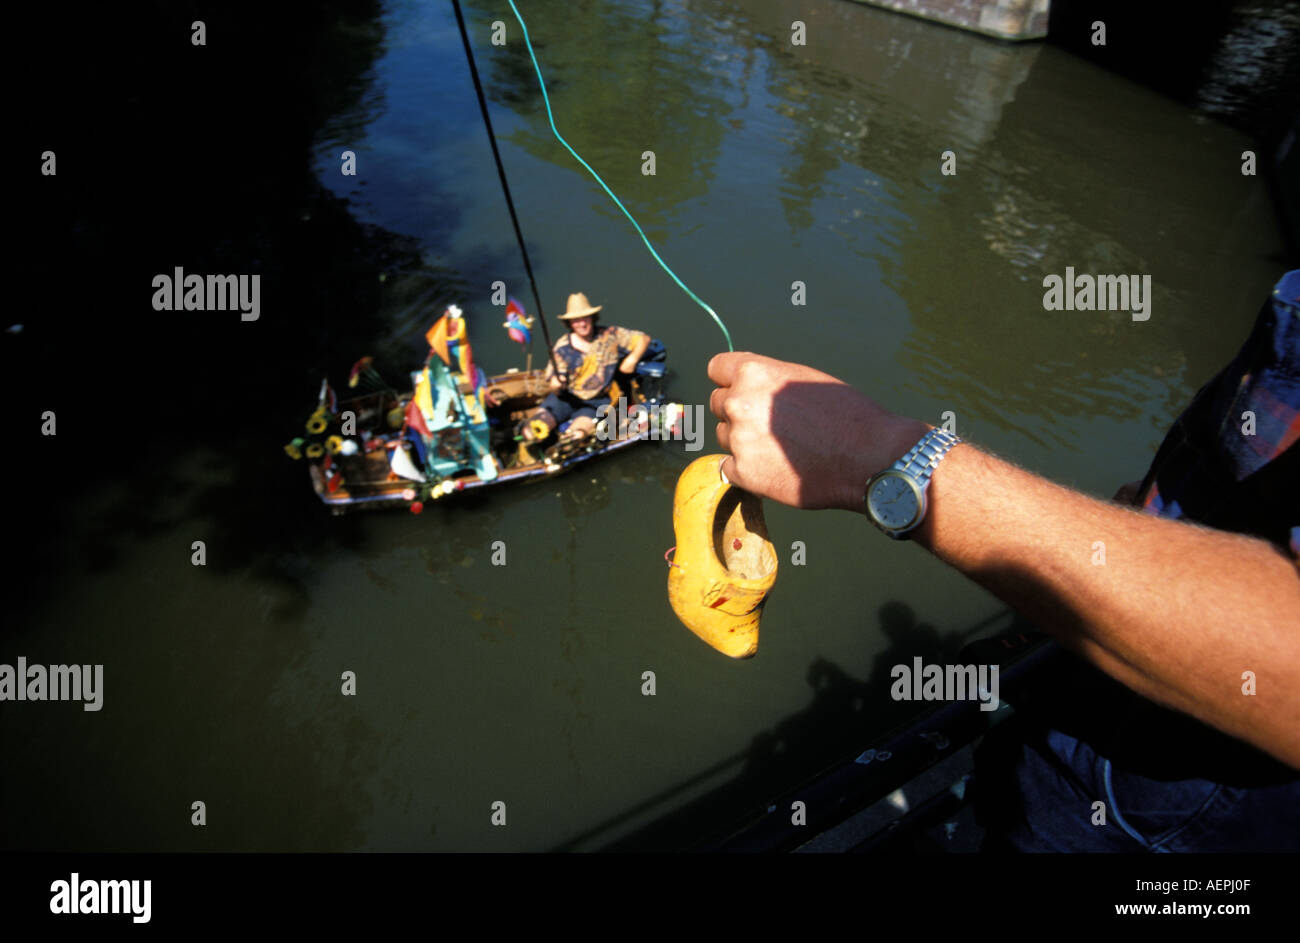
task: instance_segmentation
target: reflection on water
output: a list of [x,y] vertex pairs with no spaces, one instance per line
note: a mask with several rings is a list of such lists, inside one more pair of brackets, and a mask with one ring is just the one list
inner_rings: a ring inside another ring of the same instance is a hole
[[[31,656],[105,661],[112,706],[97,727],[67,713],[0,713],[0,728],[21,761],[41,753],[50,777],[2,783],[6,840],[23,847],[496,850],[677,846],[711,833],[907,715],[888,695],[888,665],[949,651],[1002,607],[935,561],[880,540],[858,518],[766,508],[777,550],[804,541],[808,565],[786,566],[767,606],[759,657],[742,665],[718,658],[675,621],[665,595],[672,487],[690,456],[676,444],[647,443],[555,479],[429,505],[423,514],[331,519],[277,456],[327,363],[338,381],[352,359],[369,352],[393,381],[424,356],[423,330],[446,302],[465,305],[477,362],[490,370],[524,364],[486,299],[495,279],[523,298],[524,277],[448,4],[405,2],[316,38],[315,54],[349,79],[316,102],[311,171],[350,216],[311,243],[311,289],[268,351],[225,361],[277,378],[269,418],[263,389],[242,394],[240,427],[217,456],[201,437],[166,439],[161,457],[120,490],[91,482],[77,497],[49,573],[77,575],[74,591],[38,595],[13,640]],[[935,421],[952,410],[960,432],[1044,473],[1102,493],[1139,475],[1176,410],[1240,342],[1277,270],[1275,225],[1260,183],[1238,172],[1243,135],[1051,46],[1009,46],[839,0],[623,0],[598,4],[530,4],[526,12],[561,130],[628,205],[670,265],[725,318],[739,347],[811,363],[860,387],[892,408]],[[530,65],[505,2],[473,0],[466,13],[545,306],[554,314],[570,291],[585,291],[615,323],[650,331],[669,347],[669,390],[688,404],[707,402],[706,360],[722,346],[716,327],[655,266],[620,213],[551,136]],[[1152,275],[1153,316],[1140,324],[1117,312],[1044,312],[1042,278],[1065,270]],[[104,814],[89,831],[49,826],[58,807],[87,802],[75,773],[90,764]],[[235,256],[297,245],[290,229],[223,248]],[[210,542],[213,565],[200,573],[175,551],[200,534]],[[209,796],[211,827],[198,838],[177,809]],[[341,672],[357,672],[358,696],[339,696]],[[808,23],[808,46],[790,45],[789,23]],[[509,827],[490,825],[490,804],[507,802]],[[356,178],[338,173],[343,149],[358,155]],[[509,45],[489,44],[492,21],[508,23]],[[791,306],[792,282],[805,283],[808,305]],[[657,174],[642,175],[643,151],[656,151]],[[658,676],[655,697],[640,693],[645,670]],[[508,565],[491,565],[494,542],[506,543]]]

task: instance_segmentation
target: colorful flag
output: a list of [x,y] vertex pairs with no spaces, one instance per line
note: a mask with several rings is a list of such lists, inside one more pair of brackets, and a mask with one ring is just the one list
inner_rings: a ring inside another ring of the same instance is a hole
[[432,394],[432,380],[431,371],[427,365],[416,380],[413,400],[418,406],[423,415],[431,420],[434,416],[434,406]]
[[459,372],[464,381],[471,379],[473,368],[472,354],[467,336],[466,321],[459,306],[451,305],[443,316],[426,335],[430,345],[453,372]]
[[467,340],[462,343],[458,344],[456,350],[456,354],[460,370],[461,377],[465,379],[471,379],[474,374],[475,367],[470,346]]
[[426,440],[432,440],[432,435],[426,423],[421,410],[415,399],[411,399],[406,409],[405,418],[408,426],[416,431]]
[[523,345],[529,344],[531,340],[531,334],[529,328],[530,322],[523,307],[517,300],[510,298],[506,307],[507,319],[503,326],[507,328],[508,334],[511,339]]
[[434,324],[425,335],[430,346],[449,368],[453,366],[454,346],[457,342],[465,340],[465,324],[460,307],[451,304],[445,312]]
[[370,366],[373,361],[373,357],[365,356],[360,359],[352,366],[349,377],[348,384],[349,388],[355,388],[363,371],[370,372]]
[[403,478],[419,482],[426,481],[426,475],[418,469],[412,461],[401,440],[399,440],[390,457],[390,467],[394,473]]
[[472,351],[463,327],[464,321],[456,322],[462,326],[456,337],[449,338],[447,346],[448,351],[453,359],[449,364],[454,372],[458,372],[463,380],[470,380],[473,376],[474,365],[472,358]]
[[481,367],[475,366],[472,378],[472,388],[482,409],[486,410],[487,407],[485,399],[486,389],[486,377],[484,372]]
[[425,334],[426,338],[432,350],[449,366],[451,362],[447,346],[447,318],[444,313]]

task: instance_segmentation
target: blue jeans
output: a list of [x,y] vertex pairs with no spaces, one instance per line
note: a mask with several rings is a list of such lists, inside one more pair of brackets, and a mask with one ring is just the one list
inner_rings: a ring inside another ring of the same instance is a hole
[[977,814],[986,830],[985,851],[1054,852],[1300,852],[1300,772],[1289,779],[1281,766],[1275,781],[1231,786],[1205,778],[1162,779],[1121,768],[1082,741],[1058,730],[1037,727],[1016,717],[991,731],[977,752],[974,790]]
[[557,422],[557,430],[568,421],[584,416],[595,418],[600,407],[611,404],[611,399],[607,396],[596,397],[589,400],[583,400],[564,390],[557,393],[550,393],[540,405],[553,415]]

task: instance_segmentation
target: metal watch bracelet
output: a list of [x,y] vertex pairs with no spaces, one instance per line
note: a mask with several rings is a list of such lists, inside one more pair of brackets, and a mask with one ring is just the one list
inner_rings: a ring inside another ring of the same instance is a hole
[[891,468],[913,475],[921,488],[925,489],[939,461],[949,450],[962,441],[958,436],[938,428],[930,430],[901,458]]

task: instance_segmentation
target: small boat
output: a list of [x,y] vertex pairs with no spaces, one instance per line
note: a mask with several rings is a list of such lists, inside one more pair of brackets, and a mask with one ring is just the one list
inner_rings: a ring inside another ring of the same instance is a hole
[[521,426],[549,392],[545,371],[512,369],[490,377],[468,365],[459,372],[457,358],[432,349],[423,368],[411,373],[411,387],[401,391],[386,384],[366,357],[354,365],[348,386],[364,385],[365,393],[340,400],[326,379],[322,384],[317,407],[306,422],[306,433],[284,447],[291,458],[307,460],[314,492],[337,513],[360,509],[406,508],[418,514],[426,502],[469,490],[547,477],[650,438],[680,437],[683,405],[666,401],[662,390],[667,350],[655,339],[630,377],[620,374],[610,391],[614,406],[597,422],[595,436],[570,437],[565,423],[553,435],[536,442],[525,441]]

